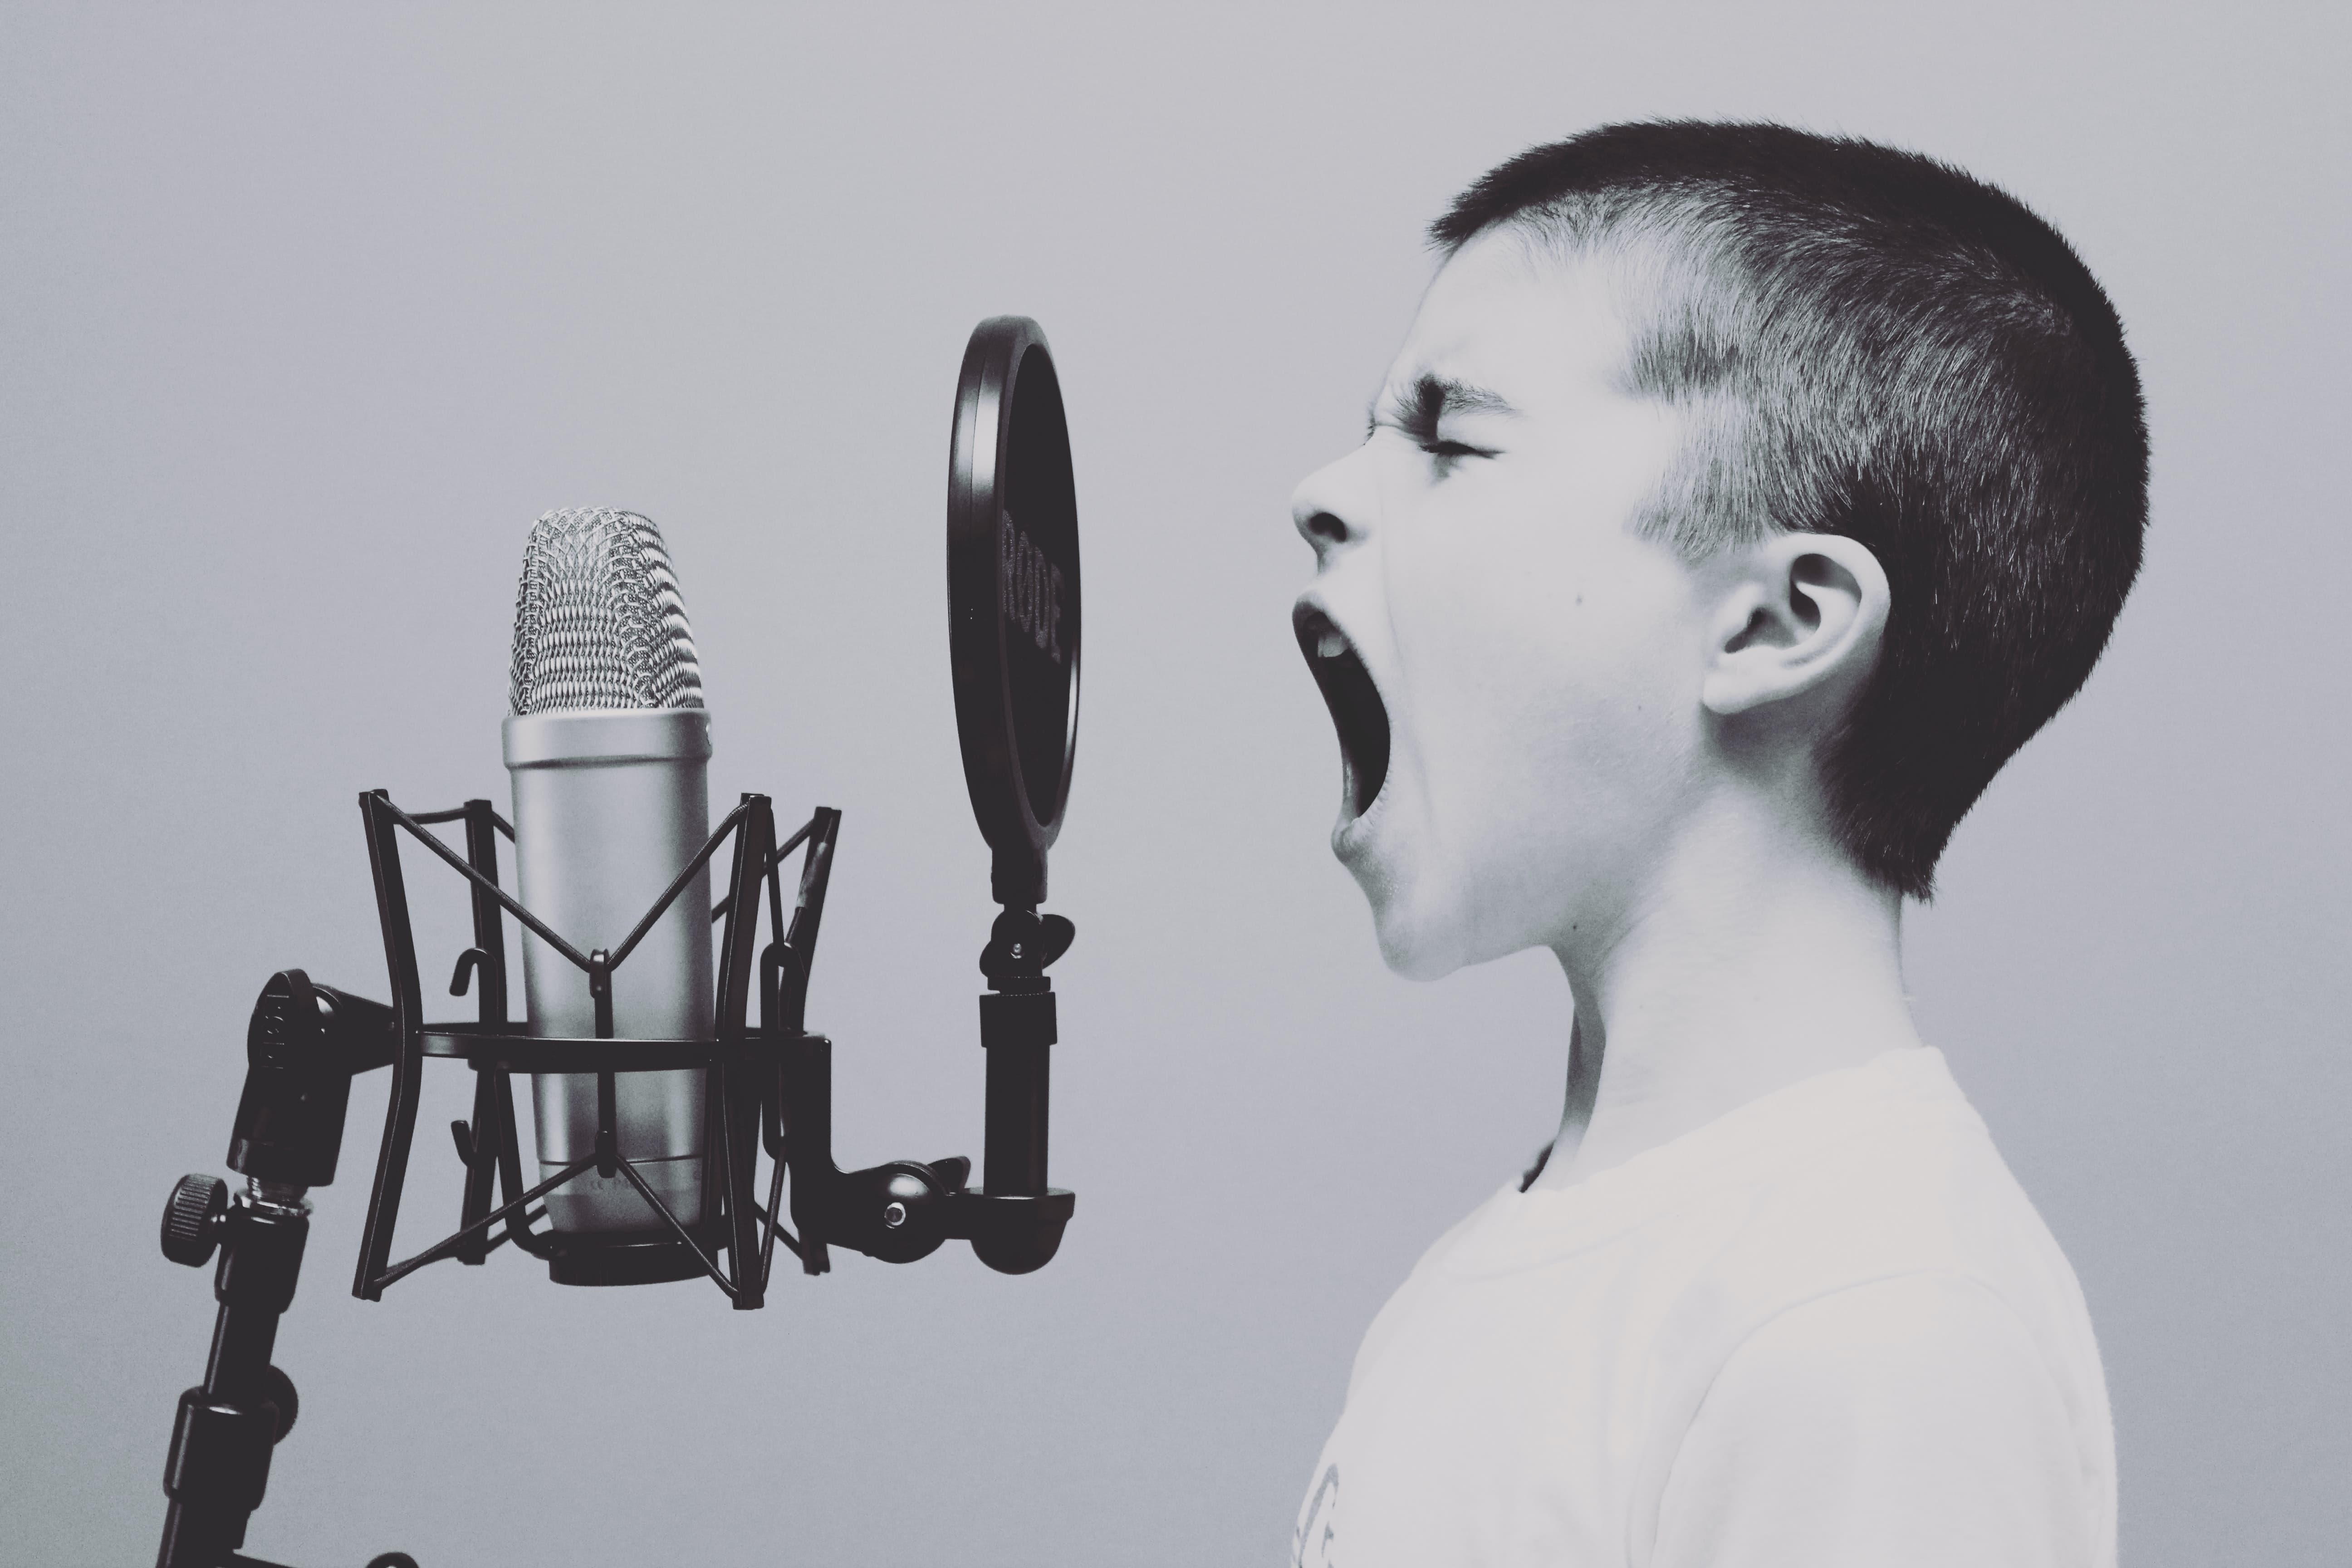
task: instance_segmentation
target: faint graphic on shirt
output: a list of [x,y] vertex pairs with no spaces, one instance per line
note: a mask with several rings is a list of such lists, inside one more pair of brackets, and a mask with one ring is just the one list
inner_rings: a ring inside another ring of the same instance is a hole
[[1336,1517],[1339,1489],[1339,1472],[1335,1462],[1327,1467],[1302,1511],[1294,1542],[1293,1568],[1335,1568]]

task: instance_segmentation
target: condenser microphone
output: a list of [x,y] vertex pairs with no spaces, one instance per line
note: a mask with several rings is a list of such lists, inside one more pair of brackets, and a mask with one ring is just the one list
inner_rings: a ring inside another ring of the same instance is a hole
[[[511,774],[516,872],[521,901],[582,952],[616,949],[709,837],[709,723],[689,626],[662,535],[653,521],[625,510],[571,508],[541,517],[527,542],[514,621],[510,714],[503,725],[504,761]],[[610,1033],[617,1038],[708,1039],[714,1019],[708,868],[702,869],[609,978]],[[673,1213],[691,1223],[702,1211],[707,1075],[700,1068],[615,1074],[616,1148]],[[529,1027],[535,1037],[585,1038],[599,1032],[589,975],[528,931],[522,948]],[[541,1180],[594,1153],[599,1123],[595,1075],[539,1072],[532,1080]],[[601,1177],[593,1168],[545,1197],[551,1225],[564,1232],[661,1233],[664,1224],[621,1173]]]

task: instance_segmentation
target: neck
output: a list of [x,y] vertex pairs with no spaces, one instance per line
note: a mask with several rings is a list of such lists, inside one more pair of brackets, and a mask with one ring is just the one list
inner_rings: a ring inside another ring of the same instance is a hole
[[1735,800],[1702,816],[1615,923],[1554,944],[1576,1000],[1569,1090],[1559,1135],[1535,1186],[1569,1186],[1790,1083],[1918,1042],[1903,990],[1899,959],[1900,898],[1868,881],[1812,819],[1791,828],[1787,816]]

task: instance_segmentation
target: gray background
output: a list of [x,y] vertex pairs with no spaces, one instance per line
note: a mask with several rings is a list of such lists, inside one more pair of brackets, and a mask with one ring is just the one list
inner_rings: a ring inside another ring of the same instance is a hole
[[[220,1169],[250,997],[276,967],[383,994],[353,794],[376,785],[421,808],[507,789],[497,745],[513,579],[529,521],[554,505],[634,506],[668,530],[707,666],[719,799],[749,787],[848,812],[811,1017],[836,1037],[845,1158],[976,1152],[982,1075],[971,966],[991,910],[954,750],[941,614],[940,516],[948,406],[964,334],[1001,310],[1046,323],[1070,394],[1088,571],[1088,708],[1055,895],[1082,932],[1062,967],[1056,1174],[1082,1195],[1064,1256],[1041,1276],[994,1277],[961,1248],[904,1271],[857,1258],[739,1315],[705,1287],[565,1292],[520,1258],[430,1270],[370,1306],[346,1294],[384,1087],[365,1081],[278,1356],[306,1396],[251,1547],[321,1566],[404,1545],[433,1568],[475,1563],[1273,1563],[1366,1321],[1422,1247],[1546,1136],[1564,1062],[1565,987],[1540,954],[1415,987],[1381,969],[1359,895],[1322,845],[1338,789],[1334,742],[1286,626],[1308,560],[1285,519],[1290,484],[1349,444],[1428,270],[1417,229],[1462,183],[1530,142],[1622,116],[1762,115],[1924,147],[2010,187],[2058,222],[2113,291],[2146,368],[2157,460],[2148,570],[2086,695],[2010,768],[1961,832],[1909,945],[1918,1010],[2081,1271],[2108,1363],[2121,1448],[2124,1552],[2136,1564],[2340,1563],[2352,1531],[2346,935],[2343,689],[2346,29],[2313,6],[2162,7],[1436,5],[1260,9],[328,6],[10,7],[0,22],[0,512],[6,532],[0,1310],[0,1558],[73,1565],[148,1558],[173,1398],[199,1372],[212,1310],[205,1280],[156,1257],[155,1212],[179,1172]],[[446,1229],[457,1188],[440,1124],[466,1110],[463,1072],[429,1086],[404,1241]],[[420,874],[428,973],[459,945],[456,885]]]

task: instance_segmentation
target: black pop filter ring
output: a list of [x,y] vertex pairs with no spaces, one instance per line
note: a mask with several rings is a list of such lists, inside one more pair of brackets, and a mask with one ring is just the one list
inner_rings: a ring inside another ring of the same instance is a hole
[[1000,904],[1033,908],[1045,898],[1046,853],[1061,827],[1076,742],[1081,635],[1077,525],[1066,415],[1055,369],[1042,330],[1032,319],[1007,316],[986,320],[972,333],[962,363],[952,431],[947,519],[951,667],[961,753],[975,817],[993,853],[992,892]]

